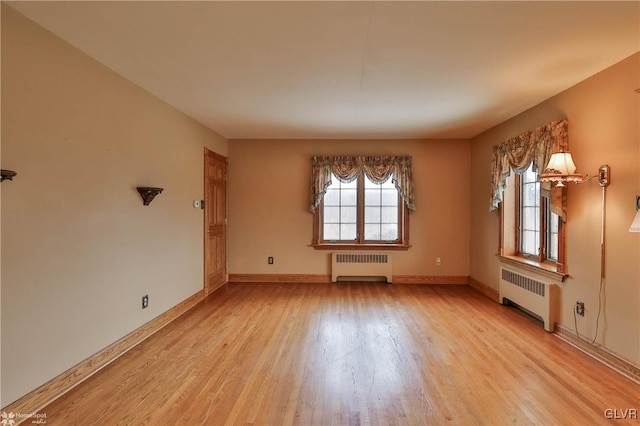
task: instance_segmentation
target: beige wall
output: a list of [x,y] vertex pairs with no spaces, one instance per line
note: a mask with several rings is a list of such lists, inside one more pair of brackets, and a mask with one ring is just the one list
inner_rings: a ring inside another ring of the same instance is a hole
[[[497,258],[499,213],[489,213],[489,170],[492,146],[518,134],[557,119],[569,118],[569,146],[580,172],[594,175],[602,163],[611,166],[611,184],[607,189],[606,212],[606,276],[597,342],[640,366],[640,235],[627,232],[635,213],[634,203],[636,194],[640,194],[640,96],[633,91],[640,87],[640,54],[635,55],[473,139],[471,145],[471,277],[498,289],[498,263]],[[596,180],[582,185],[571,185],[568,190],[567,261],[570,278],[561,284],[560,324],[574,330],[573,306],[577,300],[585,301],[586,316],[576,318],[579,334],[591,340],[595,337],[600,275],[600,232],[601,190]]]
[[[18,172],[15,181],[2,183],[2,407],[108,345],[199,291],[203,286],[203,213],[192,207],[192,200],[203,199],[203,147],[228,155],[226,141],[3,5],[2,13],[2,166]],[[143,206],[135,186],[163,186],[165,191],[148,206]],[[150,296],[150,307],[143,311],[140,305],[142,294]]]
[[[468,141],[417,141],[281,140],[232,140],[229,145],[229,272],[235,274],[330,274],[329,251],[313,249],[310,245],[312,238],[312,215],[309,211],[309,190],[311,170],[311,156],[316,155],[412,155],[416,194],[416,211],[410,216],[410,241],[413,247],[407,252],[393,252],[394,275],[444,275],[469,276],[468,248],[469,240],[469,179],[470,149]],[[275,256],[274,265],[267,265],[267,256]],[[436,257],[442,257],[442,267],[435,266]]]

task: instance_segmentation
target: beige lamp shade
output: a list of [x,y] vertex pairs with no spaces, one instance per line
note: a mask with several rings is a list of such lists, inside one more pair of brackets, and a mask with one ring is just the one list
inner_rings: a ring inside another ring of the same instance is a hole
[[640,233],[640,210],[637,210],[635,217],[629,229],[629,232],[638,233]]
[[583,180],[583,176],[577,172],[576,167],[570,152],[564,152],[560,151],[552,154],[548,164],[540,176],[540,181],[547,182],[557,182],[558,186],[562,186],[562,183],[567,182],[580,182]]

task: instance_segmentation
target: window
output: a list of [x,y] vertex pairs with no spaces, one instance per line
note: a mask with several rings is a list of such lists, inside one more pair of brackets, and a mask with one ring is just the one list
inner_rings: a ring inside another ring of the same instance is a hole
[[567,267],[565,261],[565,244],[567,209],[567,196],[566,187],[553,187],[548,183],[539,183],[536,171],[544,169],[548,163],[552,152],[568,151],[568,120],[559,120],[537,128],[507,140],[494,146],[491,167],[491,195],[490,212],[500,208],[500,228],[498,254],[501,262],[563,280],[567,275]]
[[337,177],[332,173],[332,184],[328,187],[323,200],[322,229],[322,241],[331,243],[348,242],[361,244],[366,243],[399,243],[400,225],[399,219],[402,215],[400,199],[397,189],[390,179],[381,184],[375,183],[367,176],[362,174],[355,180],[349,183],[340,182]]
[[405,250],[409,248],[409,210],[414,208],[411,165],[411,157],[313,157],[312,168],[311,210],[314,214],[314,229],[312,245],[318,249],[364,248]]
[[559,219],[557,214],[551,212],[548,197],[541,195],[541,185],[538,179],[538,174],[532,170],[531,165],[523,174],[517,178],[518,192],[518,247],[520,255],[542,261],[558,262],[558,245]]
[[[549,188],[545,188],[537,179],[537,174],[530,168],[521,175],[513,174],[508,178],[500,211],[501,221],[499,244],[499,254],[501,261],[520,267],[541,273],[549,273],[554,279],[563,279],[566,275],[566,265],[564,261],[564,250],[566,227],[563,219],[552,211],[549,196]],[[566,199],[563,195],[561,204],[566,204]]]
[[397,242],[399,239],[399,218],[401,215],[399,208],[400,204],[400,197],[396,188],[390,179],[380,185],[372,181],[365,174],[364,183],[364,241],[378,241]]
[[323,240],[328,241],[356,241],[357,237],[357,213],[358,207],[357,180],[350,183],[341,183],[332,173],[332,183],[328,188],[324,196],[323,223]]

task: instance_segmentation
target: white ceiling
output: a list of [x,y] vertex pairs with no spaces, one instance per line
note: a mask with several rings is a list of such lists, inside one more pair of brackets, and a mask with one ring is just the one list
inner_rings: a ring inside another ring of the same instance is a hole
[[363,2],[204,2],[78,2],[9,2],[11,6],[107,66],[227,138],[469,138],[529,108],[640,50],[640,1],[623,2]]

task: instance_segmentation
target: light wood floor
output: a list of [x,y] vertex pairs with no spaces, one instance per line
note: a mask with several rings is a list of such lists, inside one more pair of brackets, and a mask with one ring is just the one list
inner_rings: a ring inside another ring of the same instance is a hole
[[519,424],[555,425],[630,424],[628,420],[608,421],[604,414],[606,409],[640,409],[640,386],[614,372],[545,331],[531,320],[465,286],[432,286],[368,284],[236,284],[225,285],[197,307],[43,410],[49,425],[128,424],[169,425],[283,424],[316,425],[376,424],[421,425],[496,425]]

